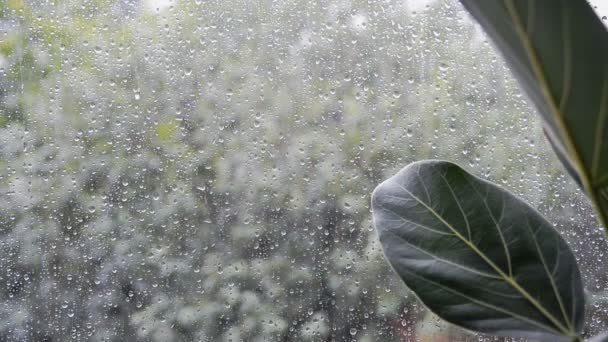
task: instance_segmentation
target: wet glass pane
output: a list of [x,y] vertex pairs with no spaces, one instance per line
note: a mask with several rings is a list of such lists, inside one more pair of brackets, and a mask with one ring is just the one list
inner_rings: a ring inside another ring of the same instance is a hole
[[41,1],[6,0],[0,3],[0,341],[502,341],[473,335],[435,319],[400,281],[384,259],[371,221],[370,194],[376,185],[410,162],[429,158],[448,159],[519,194],[546,215],[559,228],[579,258],[590,297],[586,331],[594,333],[608,328],[605,242],[587,201],[550,150],[537,116],[494,48],[457,1],[307,0],[247,1],[225,0]]

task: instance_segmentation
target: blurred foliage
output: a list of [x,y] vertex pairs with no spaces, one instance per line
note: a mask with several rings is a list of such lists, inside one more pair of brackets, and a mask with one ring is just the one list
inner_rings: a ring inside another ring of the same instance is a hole
[[[424,158],[451,159],[516,192],[553,219],[580,258],[589,291],[599,293],[607,283],[603,252],[606,248],[588,206],[551,153],[524,97],[491,46],[454,1],[437,1],[421,7],[418,2],[350,1],[127,1],[73,0],[61,2],[8,0],[0,2],[0,303],[0,341],[242,341],[367,341],[478,340],[461,331],[437,325],[401,283],[384,260],[370,218],[369,195],[374,186],[408,162]],[[590,332],[603,327],[607,317],[599,303],[590,314]]]

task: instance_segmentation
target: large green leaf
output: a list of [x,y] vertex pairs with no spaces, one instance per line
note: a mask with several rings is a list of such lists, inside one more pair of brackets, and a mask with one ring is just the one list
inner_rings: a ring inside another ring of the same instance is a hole
[[608,229],[608,35],[606,28],[585,0],[461,0],[466,9],[477,19],[502,53],[516,77],[537,108],[544,121],[547,134],[556,152],[570,173],[579,183],[592,201],[601,223]]
[[572,341],[582,329],[584,318],[584,298],[582,282],[575,258],[563,239],[540,214],[516,196],[498,186],[471,175],[458,166],[448,162],[431,160],[411,164],[377,187],[372,196],[373,219],[387,259],[406,284],[426,306],[445,320],[469,329],[491,334],[537,338],[553,341]]

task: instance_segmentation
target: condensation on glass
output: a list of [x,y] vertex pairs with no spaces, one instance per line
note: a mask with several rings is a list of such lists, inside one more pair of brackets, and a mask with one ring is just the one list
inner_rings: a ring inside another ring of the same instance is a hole
[[518,193],[548,216],[570,242],[583,268],[589,297],[588,332],[607,329],[605,248],[587,203],[548,147],[535,114],[493,47],[456,1],[302,1],[189,1],[167,0],[141,1],[40,1],[6,0],[0,6],[0,341],[465,341],[494,339],[474,336],[438,320],[416,300],[385,262],[371,222],[369,199],[374,186],[411,161],[428,158],[449,159]]

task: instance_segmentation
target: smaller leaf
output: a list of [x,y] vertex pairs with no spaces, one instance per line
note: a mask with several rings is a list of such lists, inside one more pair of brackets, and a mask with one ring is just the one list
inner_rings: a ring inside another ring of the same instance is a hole
[[516,196],[496,185],[471,175],[453,163],[431,160],[411,164],[377,187],[372,196],[372,205],[374,222],[387,259],[406,284],[428,308],[447,321],[472,330],[490,334],[542,339],[548,341],[571,341],[578,338],[584,322],[584,294],[579,270],[574,255],[555,229],[536,211]]

